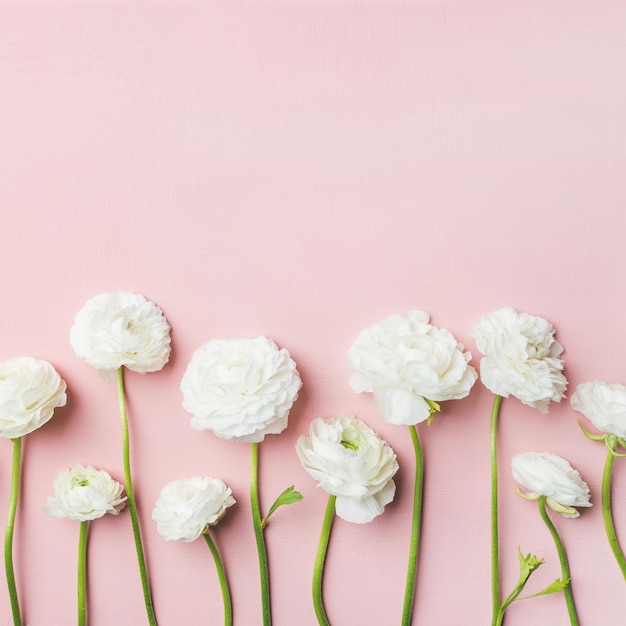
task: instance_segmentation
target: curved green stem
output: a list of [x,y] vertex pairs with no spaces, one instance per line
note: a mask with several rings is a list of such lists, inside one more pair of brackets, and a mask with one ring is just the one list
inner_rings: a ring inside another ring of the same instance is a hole
[[578,620],[571,588],[571,578],[567,556],[563,545],[557,530],[549,516],[546,507],[546,496],[541,496],[538,501],[539,511],[542,518],[549,530],[555,543],[561,566],[561,578],[567,584],[563,589],[571,625],[578,626]]
[[499,569],[499,536],[498,513],[498,469],[497,446],[497,427],[499,412],[503,396],[495,395],[491,415],[490,442],[491,472],[491,549],[492,591],[492,626],[499,626],[503,620],[503,611],[501,611],[501,599]]
[[262,518],[260,510],[258,491],[258,443],[251,443],[251,466],[250,493],[254,532],[256,541],[259,562],[262,602],[262,612],[263,626],[271,626],[271,612],[268,563],[267,554],[264,537]]
[[136,504],[132,482],[130,463],[130,454],[129,433],[123,376],[123,366],[117,370],[117,382],[120,416],[122,425],[123,447],[123,461],[127,501],[130,513],[142,585],[145,605],[148,619],[150,626],[156,626],[157,622],[153,606],[150,587],[142,544]]
[[21,449],[21,438],[16,438],[12,440],[13,444],[12,471],[10,493],[9,508],[5,533],[4,551],[4,555],[7,583],[12,611],[14,626],[21,626],[22,622],[21,617],[13,564],[13,538],[20,483]]
[[86,589],[87,567],[87,551],[88,521],[81,521],[80,526],[78,558],[78,626],[85,626],[87,622],[86,619]]
[[230,592],[223,564],[218,551],[208,531],[203,534],[206,543],[210,550],[214,560],[217,572],[222,594],[224,609],[224,622],[225,626],[232,626],[233,622],[232,604]]
[[618,541],[612,515],[611,492],[612,471],[615,458],[614,452],[617,444],[613,441],[611,448],[608,452],[604,468],[602,486],[602,508],[604,523],[609,543],[622,574],[626,581],[626,559]]
[[323,577],[324,567],[330,535],[335,513],[336,496],[330,495],[328,501],[323,522],[314,568],[312,591],[314,608],[320,626],[330,626],[325,610],[323,600]]
[[414,448],[415,456],[415,475],[413,504],[412,527],[410,543],[408,567],[406,580],[402,619],[402,626],[410,626],[411,623],[415,590],[416,571],[418,559],[423,497],[424,468],[423,455],[416,425],[413,425],[409,427]]

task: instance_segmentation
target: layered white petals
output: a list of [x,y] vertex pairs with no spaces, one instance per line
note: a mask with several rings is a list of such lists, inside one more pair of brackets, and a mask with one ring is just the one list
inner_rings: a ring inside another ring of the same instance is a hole
[[588,418],[595,427],[601,432],[615,435],[623,439],[626,438],[626,387],[620,384],[610,384],[598,381],[593,381],[580,384],[570,399],[571,407]]

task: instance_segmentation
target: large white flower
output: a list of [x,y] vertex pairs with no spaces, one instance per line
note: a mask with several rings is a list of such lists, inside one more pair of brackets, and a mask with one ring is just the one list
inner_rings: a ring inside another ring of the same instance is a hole
[[279,349],[273,341],[263,336],[255,338],[233,339],[216,339],[205,344],[194,353],[181,381],[181,390],[183,394],[183,407],[192,415],[191,426],[197,430],[211,430],[219,437],[237,442],[257,443],[263,441],[266,434],[278,434],[286,428],[290,409],[296,399],[302,383],[294,362],[286,349]]
[[50,420],[56,407],[63,407],[66,403],[66,384],[51,364],[46,361],[28,357],[20,357],[0,363],[0,436],[12,439],[21,437],[35,430]]
[[83,522],[96,519],[108,514],[117,515],[125,507],[126,497],[122,495],[124,488],[120,483],[116,481],[104,470],[97,470],[90,466],[86,467],[78,465],[69,470],[65,469],[61,470],[54,480],[53,484],[55,495],[48,498],[43,510],[50,516],[60,518],[66,518]]
[[384,512],[384,507],[393,500],[396,491],[393,477],[399,469],[396,456],[392,449],[379,435],[363,422],[351,415],[344,415],[334,419],[317,418],[311,422],[309,436],[299,436],[296,445],[296,452],[305,470],[317,481],[323,490],[336,497],[336,512],[339,517],[354,523],[367,523]]
[[469,364],[471,356],[449,331],[429,325],[429,315],[422,311],[415,310],[400,314],[394,315],[360,333],[348,352],[348,363],[355,371],[349,383],[355,392],[373,392],[375,402],[380,415],[385,421],[396,424],[413,425],[428,419],[431,413],[431,402],[462,398],[468,395],[477,377],[476,371]]
[[580,384],[570,399],[571,407],[588,418],[597,429],[604,433],[613,434],[622,439],[626,438],[626,387],[620,384],[610,384],[598,381],[593,381]]
[[568,461],[554,454],[530,452],[513,457],[511,464],[514,478],[528,490],[527,494],[518,493],[528,499],[537,499],[542,496],[546,496],[546,503],[555,511],[561,513],[566,517],[579,517],[579,512],[573,507],[591,507],[589,488],[578,472],[572,468]]
[[160,308],[140,294],[125,292],[118,293],[104,293],[91,298],[77,314],[70,332],[70,343],[77,356],[102,372],[118,370],[122,365],[135,372],[144,373],[158,371],[168,362],[170,351],[170,327]]
[[164,487],[159,496],[152,514],[152,518],[157,524],[157,530],[162,537],[167,540],[182,540],[186,542],[194,541],[211,526],[217,524],[226,512],[227,508],[236,503],[231,494],[231,490],[220,479],[205,477],[193,477],[172,482]]
[[472,334],[478,349],[484,356],[480,365],[481,378],[484,385],[493,393],[504,397],[515,396],[525,404],[538,409],[541,413],[547,413],[549,401],[559,402],[565,395],[567,381],[563,373],[563,361],[559,358],[564,349],[554,338],[555,330],[551,324],[543,318],[525,313],[519,313],[512,308],[504,308],[497,311],[484,315],[473,329]]

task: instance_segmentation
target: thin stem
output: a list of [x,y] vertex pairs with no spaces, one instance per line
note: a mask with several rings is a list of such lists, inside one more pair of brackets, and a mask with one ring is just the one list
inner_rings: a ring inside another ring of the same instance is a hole
[[233,622],[233,618],[231,597],[228,582],[225,573],[224,566],[214,542],[208,531],[203,534],[206,543],[210,550],[214,560],[217,572],[222,594],[224,609],[224,622],[225,626],[232,626]]
[[615,456],[612,452],[616,450],[617,442],[612,442],[611,448],[608,452],[604,468],[602,486],[602,508],[604,523],[609,543],[622,574],[626,581],[626,560],[617,537],[612,515],[611,490],[612,473]]
[[561,576],[566,585],[563,589],[571,625],[578,626],[578,620],[571,588],[571,578],[567,556],[563,545],[557,530],[549,516],[546,507],[546,496],[541,496],[538,501],[539,511],[542,518],[549,530],[555,543],[561,566]]
[[88,521],[81,521],[80,526],[78,557],[78,626],[85,626],[87,622],[86,619],[86,591],[87,569],[87,551]]
[[127,501],[130,513],[143,591],[144,599],[148,619],[150,626],[156,626],[157,622],[153,606],[148,576],[142,544],[136,504],[132,482],[130,463],[130,454],[129,433],[123,376],[123,367],[119,367],[117,374],[117,382],[120,416],[122,425],[123,447],[123,461]]
[[498,512],[498,469],[497,446],[497,428],[499,412],[503,396],[495,395],[491,415],[490,444],[491,468],[491,559],[492,581],[492,625],[496,626],[502,623],[503,619],[503,612],[501,612],[499,566],[499,535]]
[[410,542],[409,557],[405,589],[402,619],[402,626],[410,626],[411,623],[415,590],[416,572],[418,559],[423,497],[424,467],[423,455],[420,443],[418,431],[415,425],[409,426],[415,454],[415,473],[411,537]]
[[22,622],[21,617],[13,564],[13,535],[19,494],[20,480],[21,452],[21,438],[12,439],[13,445],[12,470],[8,518],[5,532],[4,555],[7,583],[13,617],[14,626],[21,626]]
[[328,501],[324,517],[314,568],[312,591],[314,608],[320,626],[330,626],[324,607],[323,596],[323,577],[324,567],[335,511],[336,496],[330,494]]
[[259,562],[262,602],[262,610],[263,626],[271,626],[271,611],[268,562],[261,515],[260,510],[258,491],[258,443],[251,443],[251,464],[250,493],[254,532],[256,541]]

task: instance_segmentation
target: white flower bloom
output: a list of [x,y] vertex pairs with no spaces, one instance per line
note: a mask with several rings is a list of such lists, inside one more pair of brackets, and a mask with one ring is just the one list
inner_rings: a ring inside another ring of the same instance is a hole
[[158,371],[168,362],[170,351],[170,327],[160,308],[140,294],[125,292],[119,293],[104,293],[91,298],[77,314],[70,332],[70,343],[77,356],[104,373],[118,370],[122,365],[135,372],[144,373]]
[[279,349],[273,341],[263,336],[255,338],[233,339],[219,339],[208,342],[194,353],[182,379],[183,407],[192,415],[191,426],[197,430],[211,430],[219,437],[237,442],[256,443],[263,441],[266,434],[278,434],[286,428],[289,412],[297,396],[302,383],[294,362],[286,349]]
[[626,438],[626,387],[620,384],[609,384],[604,382],[594,381],[580,384],[570,399],[571,407],[588,418],[599,431],[615,435],[620,438]]
[[104,470],[97,470],[90,466],[86,467],[77,465],[70,470],[66,469],[61,470],[53,482],[55,496],[48,498],[43,510],[50,516],[60,518],[66,518],[79,521],[87,521],[99,518],[107,514],[117,515],[125,507],[126,497],[122,495],[124,488],[120,483],[116,481]]
[[0,436],[12,439],[21,437],[35,430],[51,419],[55,408],[65,406],[66,402],[66,384],[51,364],[46,361],[27,357],[20,357],[0,363]]
[[561,513],[566,517],[578,518],[579,512],[573,507],[591,507],[589,488],[578,472],[572,468],[568,461],[554,454],[530,452],[513,457],[511,464],[514,478],[528,490],[527,494],[518,493],[528,499],[537,499],[542,496],[546,496],[546,503],[555,511]]
[[554,338],[555,330],[549,322],[542,318],[525,313],[519,313],[512,308],[504,308],[497,311],[484,315],[471,332],[478,349],[485,357],[481,360],[480,369],[482,382],[491,392],[506,398],[512,395],[516,397],[522,402],[544,413],[548,412],[549,401],[559,402],[565,395],[567,381],[562,372],[564,362],[559,358],[564,349]]
[[449,331],[432,326],[429,322],[429,315],[422,311],[415,310],[400,314],[394,315],[360,333],[348,352],[348,363],[355,371],[349,383],[355,392],[373,392],[375,403],[382,418],[389,423],[408,425],[416,424],[429,418],[431,411],[430,401],[435,402],[462,398],[468,395],[477,377],[476,371],[469,364],[471,356]]
[[336,497],[336,514],[345,520],[356,523],[367,523],[384,512],[384,507],[393,500],[396,491],[393,477],[399,469],[396,456],[392,449],[379,435],[363,422],[351,415],[344,415],[334,419],[317,418],[311,422],[309,436],[300,436],[296,443],[296,452],[304,468],[325,492]]
[[164,487],[159,496],[152,514],[152,518],[157,524],[157,530],[162,537],[167,540],[182,540],[186,542],[190,542],[196,539],[212,525],[216,524],[224,515],[227,508],[236,503],[231,494],[231,490],[220,479],[205,477],[193,477],[172,482]]

